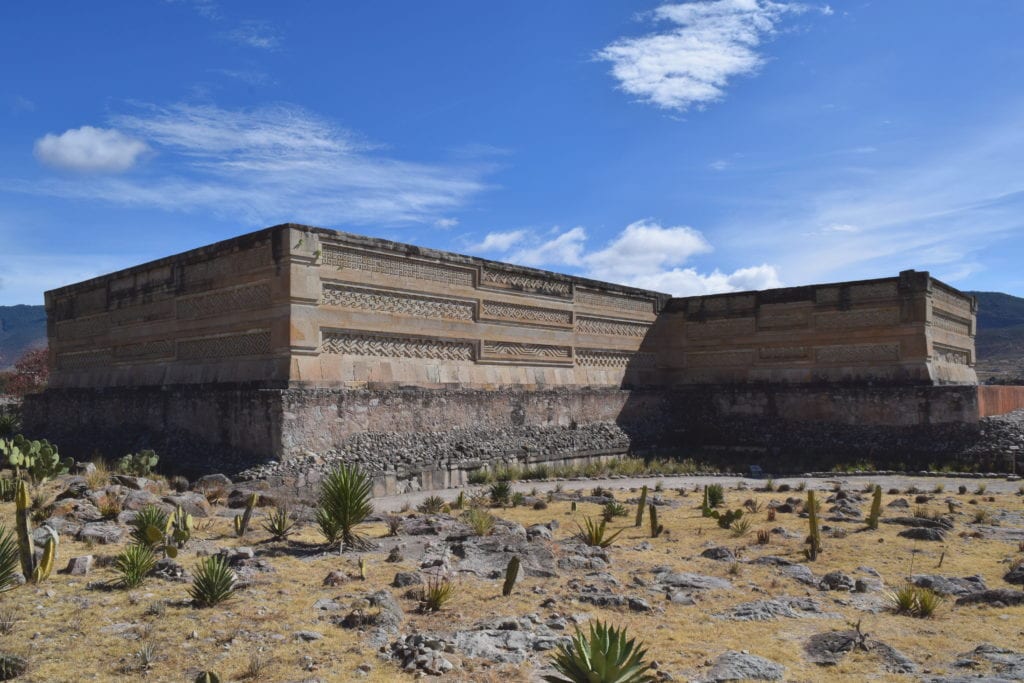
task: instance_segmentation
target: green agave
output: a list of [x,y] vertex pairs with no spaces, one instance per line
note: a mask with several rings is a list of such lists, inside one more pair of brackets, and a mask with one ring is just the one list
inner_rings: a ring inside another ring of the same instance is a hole
[[552,665],[560,675],[547,675],[543,679],[550,683],[645,683],[656,680],[647,673],[652,666],[644,661],[647,651],[636,644],[635,639],[627,639],[625,628],[617,629],[599,621],[590,624],[589,637],[577,629],[569,644],[561,644],[553,655]]

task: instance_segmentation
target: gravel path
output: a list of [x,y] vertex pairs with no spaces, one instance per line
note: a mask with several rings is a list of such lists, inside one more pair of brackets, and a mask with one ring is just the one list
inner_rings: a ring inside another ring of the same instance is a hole
[[[1016,493],[1023,484],[1019,481],[1008,481],[1005,477],[993,478],[961,477],[954,476],[864,475],[852,476],[838,473],[834,476],[822,477],[785,477],[772,479],[776,485],[786,483],[793,487],[802,482],[817,490],[829,490],[835,482],[841,482],[844,489],[857,490],[869,482],[881,485],[883,489],[896,488],[903,490],[913,485],[926,492],[941,484],[945,489],[945,494],[956,493],[958,486],[963,485],[972,493],[982,482],[990,493]],[[565,490],[590,489],[598,485],[613,489],[639,488],[646,484],[653,489],[655,483],[660,481],[666,489],[702,487],[707,484],[719,483],[732,488],[742,481],[750,488],[762,487],[767,479],[736,476],[650,476],[636,477],[570,479],[558,481],[531,481],[513,482],[513,490],[526,493],[535,488],[542,492],[553,490],[560,484]],[[414,492],[404,494],[378,497],[373,500],[378,510],[387,511],[397,510],[408,504],[414,507],[430,496],[437,495],[448,500],[454,499],[460,490],[469,491],[486,487],[478,486]],[[793,493],[779,494],[782,498]]]

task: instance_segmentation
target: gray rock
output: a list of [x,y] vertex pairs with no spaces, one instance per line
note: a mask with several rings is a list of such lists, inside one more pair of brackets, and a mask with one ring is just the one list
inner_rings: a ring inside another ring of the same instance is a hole
[[945,532],[939,528],[928,528],[916,527],[907,529],[898,533],[898,536],[915,540],[932,541],[944,541],[946,537]]
[[710,559],[720,561],[734,562],[736,560],[735,556],[731,550],[724,547],[719,546],[706,549],[701,554],[701,556]]
[[1009,583],[1017,585],[1024,585],[1024,564],[1021,564],[1012,569],[1004,575],[1003,580]]
[[763,600],[744,603],[735,606],[728,610],[715,614],[716,617],[739,621],[770,621],[779,618],[797,618],[813,616],[820,616],[824,614],[819,603],[809,598],[791,598],[783,597],[770,600]]
[[837,664],[843,657],[857,646],[860,639],[856,631],[850,630],[834,631],[812,635],[804,645],[804,650],[809,660],[814,663],[823,666],[829,666]]
[[926,574],[922,575],[912,575],[908,581],[917,586],[930,589],[942,595],[959,597],[972,593],[986,590],[987,586],[982,578],[978,575],[960,578]]
[[96,522],[85,524],[75,537],[79,542],[90,542],[102,544],[115,544],[120,542],[123,538],[125,534],[125,530],[117,524],[108,522]]
[[718,657],[708,674],[706,680],[712,682],[755,680],[779,680],[783,678],[785,669],[782,665],[762,657],[735,651],[728,651]]
[[818,586],[820,590],[854,591],[855,587],[855,582],[851,577],[840,571],[832,571],[823,576],[819,582]]
[[979,604],[986,604],[999,607],[1013,606],[1017,605],[1024,604],[1024,591],[1019,591],[1007,589],[990,589],[969,594],[961,597],[956,600],[956,605]]
[[630,597],[627,603],[630,610],[637,612],[651,612],[654,610],[646,600],[640,598]]
[[1024,654],[989,644],[981,644],[969,653],[961,654],[961,658],[975,663],[987,662],[999,676],[1014,680],[1024,680]]
[[732,588],[732,584],[727,580],[699,574],[670,572],[665,574],[660,574],[656,576],[656,581],[661,584],[673,588],[684,588],[696,590],[711,590],[722,589],[727,590]]
[[79,575],[81,576],[88,575],[94,562],[94,557],[91,555],[76,557],[70,559],[67,566],[62,572],[72,575]]
[[890,518],[883,518],[879,521],[888,524],[900,525],[915,528],[927,528],[949,530],[953,529],[953,522],[947,518],[941,518],[936,520],[922,517],[894,517]]
[[810,569],[810,568],[802,564],[794,564],[787,566],[783,566],[779,568],[779,572],[805,585],[814,586],[818,586],[818,580]]
[[539,539],[551,541],[553,538],[552,530],[548,526],[540,524],[536,524],[526,528],[526,538],[531,541]]
[[222,487],[226,488],[232,486],[232,480],[224,474],[217,474],[204,475],[193,483],[193,489],[200,491],[213,488]]
[[194,492],[185,492],[164,497],[163,502],[175,507],[180,506],[184,512],[195,517],[208,517],[212,508],[204,495]]
[[155,482],[143,477],[138,477],[120,474],[114,474],[112,480],[116,483],[122,486],[138,491],[146,490],[147,488],[155,486]]
[[418,572],[397,572],[391,584],[394,587],[401,588],[416,585],[420,585],[424,582],[421,576]]
[[323,639],[323,634],[316,631],[302,630],[304,631],[298,631],[293,634],[296,639],[309,642]]
[[542,541],[526,541],[524,529],[523,536],[498,535],[485,537],[472,537],[449,544],[452,554],[459,559],[458,571],[469,572],[485,578],[497,578],[504,575],[509,561],[514,557],[519,557],[521,564],[521,576],[547,578],[557,576],[555,555],[549,543]]

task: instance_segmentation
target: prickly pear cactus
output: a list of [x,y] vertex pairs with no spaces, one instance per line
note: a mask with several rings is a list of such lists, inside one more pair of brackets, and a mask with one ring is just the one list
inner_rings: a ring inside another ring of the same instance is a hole
[[194,679],[196,683],[222,683],[219,675],[211,671],[203,671]]

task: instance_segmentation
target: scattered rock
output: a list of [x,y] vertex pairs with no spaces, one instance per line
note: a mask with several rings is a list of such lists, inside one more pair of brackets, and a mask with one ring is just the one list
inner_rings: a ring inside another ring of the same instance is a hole
[[701,554],[701,556],[710,559],[720,561],[734,562],[736,560],[735,556],[731,550],[725,547],[718,546],[706,549]]
[[979,604],[987,604],[998,607],[1003,607],[1024,604],[1024,591],[1019,591],[1007,589],[991,589],[968,594],[961,597],[956,600],[956,605]]
[[323,634],[316,631],[302,630],[304,631],[298,631],[293,634],[296,639],[309,642],[323,639]]
[[341,585],[347,581],[348,579],[347,575],[343,572],[339,570],[332,570],[327,574],[322,583],[323,586],[334,587]]
[[912,575],[909,580],[913,584],[920,587],[928,588],[941,595],[959,597],[988,589],[983,579],[978,575],[960,578],[926,574],[924,575]]
[[85,524],[77,534],[76,539],[81,542],[91,542],[101,544],[115,544],[120,542],[123,538],[125,534],[125,530],[116,523],[108,522],[95,522]]
[[657,574],[655,578],[656,582],[664,586],[674,588],[684,588],[696,590],[702,590],[731,589],[732,585],[729,581],[720,578],[698,574],[688,573],[669,572],[667,573]]
[[840,571],[834,571],[828,573],[821,578],[818,585],[819,590],[848,591],[854,591],[855,587],[855,582],[851,577]]
[[400,668],[409,673],[419,671],[432,676],[440,676],[454,669],[454,665],[442,655],[451,648],[446,642],[440,639],[427,637],[419,634],[412,634],[399,639],[390,644],[390,657],[399,663]]
[[1003,580],[1009,583],[1019,585],[1024,585],[1024,564],[1021,564],[1012,569],[1004,575]]
[[418,572],[397,572],[391,584],[393,587],[400,588],[423,584],[423,580],[421,576]]
[[944,541],[946,537],[945,532],[939,528],[930,528],[916,527],[907,529],[898,533],[898,536],[908,538],[915,540],[932,541]]
[[770,621],[780,618],[797,618],[813,616],[826,616],[817,602],[809,598],[796,598],[782,597],[777,599],[756,601],[739,604],[726,611],[715,614],[716,617],[739,621]]
[[79,575],[81,576],[88,575],[94,563],[94,557],[91,555],[76,557],[70,559],[67,566],[62,572],[72,575]]
[[782,665],[765,658],[737,651],[728,651],[718,657],[705,679],[710,682],[715,682],[753,680],[779,680],[783,678],[785,669]]

